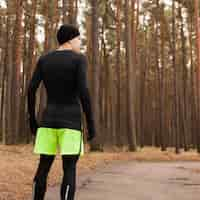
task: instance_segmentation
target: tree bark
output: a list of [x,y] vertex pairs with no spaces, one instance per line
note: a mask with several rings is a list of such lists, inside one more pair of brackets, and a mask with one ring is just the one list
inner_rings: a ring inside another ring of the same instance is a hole
[[132,49],[130,45],[131,45],[132,38],[131,35],[131,25],[129,11],[129,5],[130,1],[129,0],[125,0],[125,10],[124,8],[125,16],[125,39],[126,57],[127,77],[127,119],[128,117],[127,125],[128,129],[127,134],[129,149],[131,151],[137,151],[136,138],[136,130],[135,111],[135,102],[134,98],[136,93],[135,92],[135,78],[133,62],[133,54],[131,50]]
[[100,129],[100,118],[99,99],[99,89],[100,81],[99,83],[100,77],[100,73],[99,54],[99,45],[98,41],[99,37],[99,32],[98,13],[98,2],[95,0],[91,0],[92,16],[91,38],[92,46],[92,64],[91,62],[93,69],[93,78],[92,82],[93,86],[92,97],[93,95],[92,102],[94,103],[92,103],[95,119],[96,136],[92,142],[91,143],[90,150],[92,151],[101,150],[102,152],[102,145]]

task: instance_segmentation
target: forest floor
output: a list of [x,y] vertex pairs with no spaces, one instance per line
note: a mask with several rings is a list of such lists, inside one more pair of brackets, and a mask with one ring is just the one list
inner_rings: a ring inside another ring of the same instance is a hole
[[[85,150],[85,155],[81,157],[77,164],[77,171],[78,185],[77,196],[79,200],[95,200],[102,199],[101,195],[96,198],[91,197],[93,196],[84,196],[89,188],[92,188],[99,193],[104,193],[108,195],[115,195],[111,190],[109,191],[110,186],[102,184],[102,180],[97,180],[104,177],[107,184],[112,183],[108,181],[112,179],[113,175],[116,179],[119,172],[122,176],[119,180],[123,177],[122,182],[126,176],[127,178],[127,183],[130,183],[130,176],[132,176],[132,181],[136,181],[134,185],[138,182],[137,188],[143,186],[139,184],[139,178],[142,178],[140,182],[145,182],[146,178],[151,179],[150,174],[148,177],[149,172],[155,172],[155,176],[158,170],[163,177],[171,172],[171,179],[167,181],[176,182],[176,176],[172,174],[172,172],[178,170],[183,172],[189,171],[199,177],[200,171],[199,162],[184,162],[187,161],[200,161],[200,155],[193,150],[186,152],[181,151],[181,153],[177,155],[174,153],[174,149],[168,148],[167,152],[161,152],[159,148],[146,147],[142,149],[138,148],[138,152],[128,152],[124,149],[120,151],[117,148],[113,149],[108,149],[104,152],[96,152],[88,153],[88,148],[86,145]],[[0,200],[26,200],[30,198],[32,190],[32,180],[38,165],[39,159],[39,155],[33,154],[33,144],[26,145],[0,145]],[[61,158],[57,153],[57,155],[48,176],[48,187],[47,200],[54,200],[50,198],[53,191],[58,191],[62,176],[62,165]],[[170,163],[175,163],[168,173],[163,169],[170,168]],[[183,182],[188,180],[185,176],[180,178]],[[191,166],[186,167],[184,163],[191,163]],[[106,172],[107,167],[114,167],[107,172]],[[93,179],[90,178],[92,174],[96,174]],[[165,200],[165,198],[155,198],[159,200]],[[166,163],[165,165],[161,164],[157,165],[156,163]],[[118,168],[119,165],[115,165],[116,161],[121,167]],[[196,182],[187,184],[193,184],[197,186]],[[149,187],[146,194],[151,191]],[[156,191],[157,186],[155,184],[154,190]],[[96,182],[96,186],[90,182]],[[150,199],[152,198],[143,198],[142,200]],[[149,163],[150,165],[144,165],[144,163]],[[179,167],[179,163],[181,162],[184,161]],[[147,186],[151,183],[147,181]],[[170,162],[172,161],[181,161],[179,162]],[[138,176],[135,180],[136,173]],[[161,161],[169,161],[167,162],[159,162]],[[100,170],[99,175],[98,174],[98,169]],[[103,187],[106,191],[102,191]],[[127,171],[131,173],[126,174]],[[163,180],[157,180],[158,182]],[[129,166],[129,161],[131,161]]]

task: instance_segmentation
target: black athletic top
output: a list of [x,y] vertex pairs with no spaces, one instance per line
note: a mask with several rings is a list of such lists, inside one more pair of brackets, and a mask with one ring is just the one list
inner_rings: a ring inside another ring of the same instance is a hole
[[86,116],[88,135],[95,134],[95,129],[91,101],[88,87],[87,82],[87,59],[85,55],[66,49],[68,50],[54,50],[41,56],[38,60],[36,67],[29,85],[28,92],[28,110],[30,117],[33,121],[36,121],[35,112],[35,97],[36,91],[39,86],[40,82],[43,81],[47,94],[47,105],[42,114],[42,118],[39,124],[39,127],[62,128],[69,128],[81,130],[81,105]]

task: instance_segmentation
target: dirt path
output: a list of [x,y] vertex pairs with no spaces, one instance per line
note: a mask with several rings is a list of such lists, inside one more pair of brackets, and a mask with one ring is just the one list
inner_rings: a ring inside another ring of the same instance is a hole
[[[114,161],[103,168],[101,167],[90,173],[77,177],[77,185],[76,200],[101,200],[103,199],[116,200],[170,200],[174,199],[179,200],[199,200],[200,186],[200,162],[181,161],[173,162],[149,162],[127,161]],[[59,187],[54,188],[49,188],[46,196],[46,200],[59,200]]]

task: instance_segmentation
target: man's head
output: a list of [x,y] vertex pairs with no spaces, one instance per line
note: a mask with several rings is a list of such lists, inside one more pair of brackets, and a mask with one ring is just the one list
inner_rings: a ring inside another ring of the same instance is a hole
[[71,24],[64,24],[63,26],[62,24],[57,32],[57,40],[60,46],[61,45],[66,45],[64,44],[70,45],[72,49],[76,51],[80,51],[80,43],[81,45],[80,37],[80,33],[77,27]]

